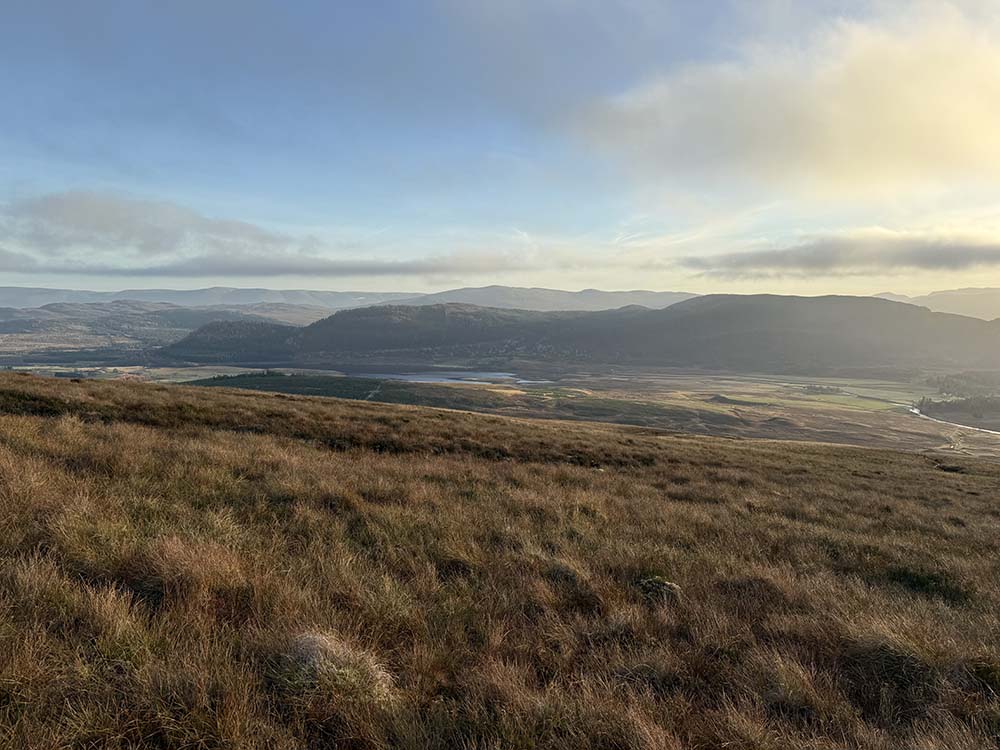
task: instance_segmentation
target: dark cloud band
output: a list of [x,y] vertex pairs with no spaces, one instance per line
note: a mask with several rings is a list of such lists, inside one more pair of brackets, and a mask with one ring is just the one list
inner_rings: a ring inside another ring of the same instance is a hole
[[905,237],[892,235],[871,237],[834,237],[820,238],[788,248],[683,258],[678,263],[681,267],[708,275],[730,277],[851,275],[873,272],[890,273],[921,270],[960,271],[981,267],[1000,266],[1000,244],[943,237]]

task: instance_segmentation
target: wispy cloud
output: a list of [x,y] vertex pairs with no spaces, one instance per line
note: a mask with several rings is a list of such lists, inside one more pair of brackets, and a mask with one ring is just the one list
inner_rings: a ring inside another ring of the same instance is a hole
[[168,255],[195,250],[274,250],[313,242],[312,238],[298,239],[246,222],[212,218],[171,202],[149,200],[106,192],[75,190],[33,197],[12,202],[0,214],[0,221],[8,241],[13,241],[43,255],[62,255],[77,249],[98,250],[113,249],[119,253],[143,257]]
[[37,260],[23,253],[10,251],[0,247],[0,271],[13,272],[33,272],[37,267]]
[[119,194],[79,190],[24,199],[0,207],[0,229],[6,248],[0,248],[0,269],[22,273],[53,273],[95,276],[162,277],[190,278],[218,276],[238,278],[288,276],[355,277],[470,275],[525,269],[533,261],[520,252],[442,252],[415,258],[380,258],[371,246],[358,241],[330,242],[309,234],[300,235],[272,230],[249,222],[209,217],[189,208],[167,201],[152,201]]
[[678,266],[710,276],[734,278],[843,276],[874,273],[891,274],[918,271],[937,271],[950,272],[1000,266],[1000,238],[970,235],[940,235],[896,232],[875,229],[840,235],[816,237],[791,247],[681,258]]
[[293,276],[344,277],[439,276],[443,275],[492,273],[518,267],[519,261],[508,256],[452,255],[430,257],[413,260],[340,260],[316,256],[282,254],[271,256],[252,254],[233,254],[203,255],[176,261],[143,266],[129,266],[81,263],[61,266],[53,264],[39,267],[47,272],[70,273],[89,276],[157,277],[191,278],[221,276],[239,278]]
[[910,4],[909,11],[881,21],[835,21],[798,44],[747,44],[732,61],[689,64],[596,103],[582,115],[579,126],[591,143],[629,165],[641,178],[692,183],[724,193],[748,185],[783,191],[797,199],[808,193],[861,196],[1000,179],[1000,36],[994,23],[950,3]]

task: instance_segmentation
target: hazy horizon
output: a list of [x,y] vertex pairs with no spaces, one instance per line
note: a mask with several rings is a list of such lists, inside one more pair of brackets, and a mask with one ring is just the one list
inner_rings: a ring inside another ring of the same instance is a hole
[[418,6],[393,0],[360,6],[302,2],[289,5],[225,2],[142,7],[106,1],[79,6],[42,2],[7,9],[0,33],[0,77],[13,105],[0,123],[0,285],[78,289],[248,287],[421,293],[494,284],[525,287],[793,294],[922,294],[943,289],[1000,285],[1000,5],[980,0],[721,1],[706,8],[683,2],[556,0],[494,4],[438,0]]
[[[620,294],[635,292],[664,293],[688,293],[698,296],[717,294],[745,293],[718,291],[693,292],[689,289],[585,287],[569,288],[564,287],[491,284],[469,285],[460,287],[442,286],[423,288],[394,288],[384,287],[360,288],[346,284],[335,286],[326,286],[319,284],[304,286],[273,284],[218,284],[175,286],[139,283],[135,285],[46,286],[23,284],[7,284],[0,288],[42,289],[104,294],[131,291],[195,292],[216,288],[239,290],[249,290],[256,289],[277,292],[307,291],[329,293],[392,294],[422,296],[466,289],[478,290],[494,287],[538,290],[574,294],[593,292]],[[983,291],[1000,291],[998,287],[963,287],[952,289],[929,288],[925,291],[913,291],[890,288],[872,292],[817,291],[799,294],[795,292],[772,292],[764,288],[746,292],[745,294],[769,294],[813,297],[835,295],[870,297],[889,295],[912,298],[944,293],[959,293]]]

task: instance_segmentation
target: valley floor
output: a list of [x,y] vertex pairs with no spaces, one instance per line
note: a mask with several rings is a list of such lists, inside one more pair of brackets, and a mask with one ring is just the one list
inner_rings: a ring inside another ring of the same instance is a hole
[[1000,465],[980,460],[812,444],[662,435],[642,429],[577,422],[531,421],[404,406],[138,383],[78,382],[2,374],[0,392],[0,746],[15,748],[775,748],[904,748],[969,750],[994,746],[1000,738]]
[[133,379],[314,396],[323,396],[454,409],[517,417],[601,422],[647,427],[671,433],[821,442],[1000,459],[1000,434],[992,435],[977,428],[987,427],[966,414],[936,422],[914,415],[912,406],[922,399],[938,397],[937,387],[918,379],[902,380],[727,373],[666,368],[603,367],[583,370],[522,363],[518,374],[447,369],[420,372],[375,367],[372,372],[286,369],[265,371],[229,366],[169,367],[101,367],[33,366],[30,371],[56,376],[107,379]]
[[[988,435],[971,427],[919,419],[912,411],[912,404],[936,393],[929,384],[886,380],[779,376],[658,369],[608,368],[584,372],[536,370],[526,377],[497,377],[498,373],[467,373],[469,380],[493,382],[463,382],[456,372],[442,373],[440,383],[425,383],[435,374],[404,375],[372,380],[373,376],[337,377],[325,371],[217,371],[197,368],[186,373],[181,369],[141,371],[147,376],[171,380],[191,379],[196,385],[347,398],[458,409],[520,417],[607,422],[647,427],[674,433],[821,442],[918,451],[930,451],[1000,459],[1000,435]],[[195,381],[192,376],[208,374]]]

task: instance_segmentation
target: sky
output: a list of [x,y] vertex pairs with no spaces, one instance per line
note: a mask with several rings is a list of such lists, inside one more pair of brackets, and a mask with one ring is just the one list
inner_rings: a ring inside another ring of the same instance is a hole
[[1000,1],[980,0],[381,0],[330,2],[323,0],[66,0],[0,1],[0,284],[101,289],[210,286],[419,291],[498,284],[563,288],[646,289],[749,293],[920,293],[947,288],[1000,286]]

